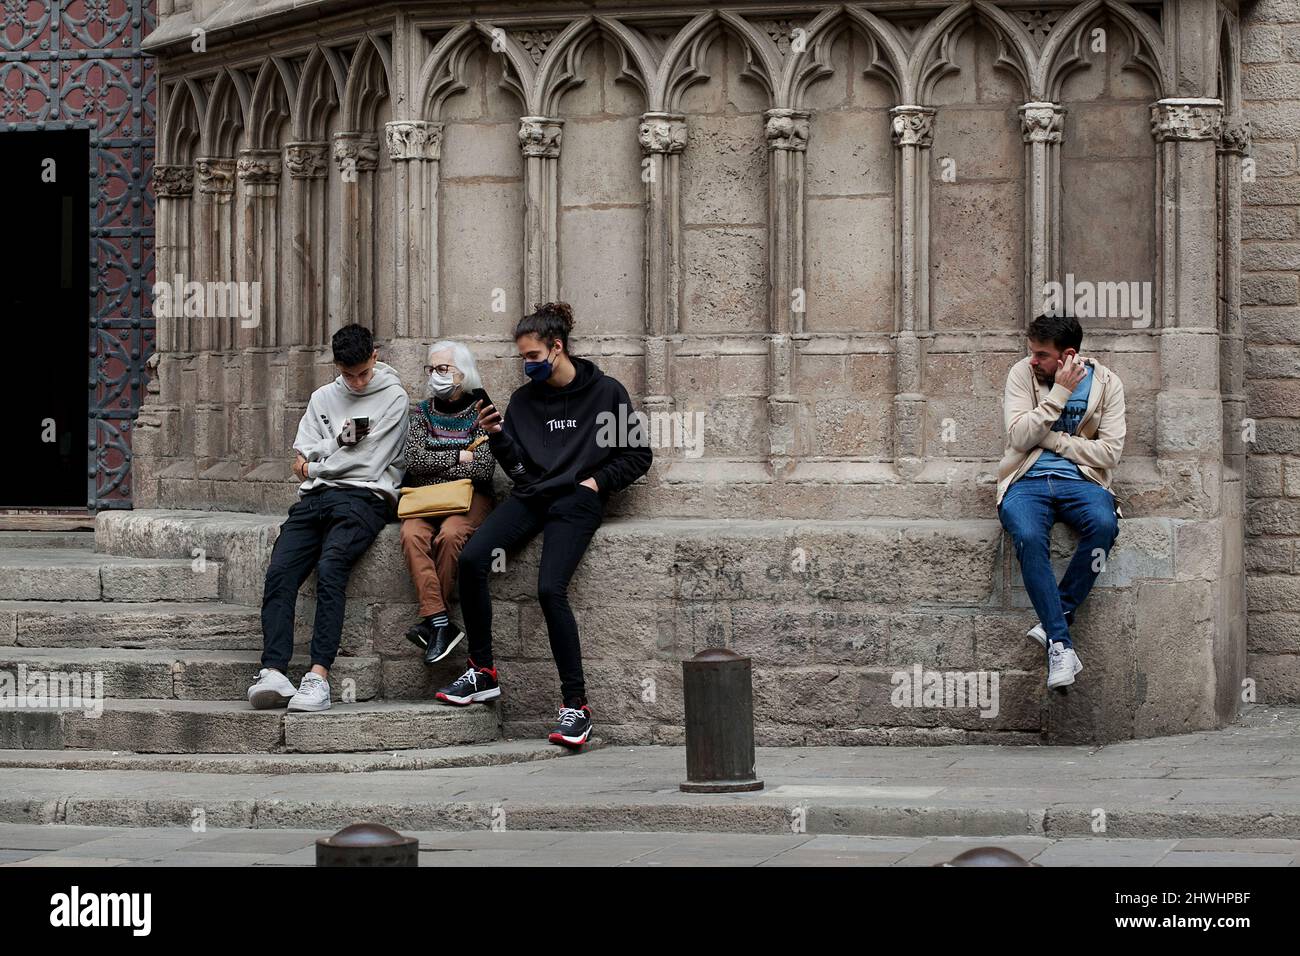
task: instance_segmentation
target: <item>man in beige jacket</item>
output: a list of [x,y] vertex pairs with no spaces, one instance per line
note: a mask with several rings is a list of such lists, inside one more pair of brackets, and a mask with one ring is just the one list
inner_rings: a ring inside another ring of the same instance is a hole
[[[1000,520],[1012,538],[1028,595],[1040,622],[1027,633],[1048,651],[1048,688],[1069,686],[1083,668],[1069,636],[1076,609],[1082,604],[1104,566],[1118,531],[1119,512],[1111,488],[1111,475],[1122,453],[1125,434],[1125,403],[1122,383],[1116,374],[1095,361],[1078,355],[1083,331],[1074,317],[1042,315],[1028,329],[1029,355],[1010,368],[1004,392],[1004,415],[1007,449],[1000,464],[997,500]],[[1066,523],[1078,533],[1078,547],[1058,586],[1050,561],[1050,531],[1057,520]]]

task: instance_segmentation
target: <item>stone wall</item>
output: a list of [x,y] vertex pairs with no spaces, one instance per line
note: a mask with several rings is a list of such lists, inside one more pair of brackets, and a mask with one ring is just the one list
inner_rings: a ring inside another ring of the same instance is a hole
[[[1238,265],[1244,124],[1237,73],[1242,40],[1235,8],[1204,0],[1154,2],[793,4],[785,13],[691,3],[498,6],[441,2],[368,5],[332,0],[302,10],[280,0],[259,5],[176,3],[149,42],[161,62],[158,273],[209,281],[262,279],[260,323],[203,315],[159,319],[158,373],[136,435],[138,506],[282,513],[294,496],[287,451],[310,391],[330,377],[328,334],[353,318],[371,325],[415,397],[426,345],[446,336],[472,345],[491,393],[503,399],[521,380],[509,328],[532,302],[565,297],[578,312],[575,348],[621,379],[647,412],[703,417],[702,455],[659,446],[652,472],[616,500],[595,552],[650,522],[680,543],[647,545],[646,557],[671,554],[666,578],[643,576],[647,614],[671,617],[674,654],[709,640],[771,653],[766,697],[805,707],[792,688],[855,687],[821,731],[846,738],[882,718],[862,705],[872,669],[938,664],[937,635],[957,633],[972,668],[1022,667],[980,632],[986,620],[1015,643],[1030,620],[993,513],[1003,383],[1050,281],[1144,286],[1151,309],[1084,316],[1085,349],[1126,381],[1129,435],[1116,483],[1126,513],[1119,559],[1088,612],[1093,687],[1060,712],[1089,740],[1210,726],[1235,714],[1247,669],[1242,538],[1246,444],[1234,423],[1247,415]],[[789,595],[764,589],[794,550],[847,576],[834,584],[798,576]],[[887,648],[871,660],[841,661],[816,642],[826,620],[829,639]],[[596,561],[575,601],[607,615]],[[684,562],[724,590],[681,591]],[[942,591],[879,588],[892,575]],[[801,636],[790,646],[754,645],[785,629]],[[193,28],[206,30],[206,50],[192,50]],[[809,519],[833,524],[802,541]],[[613,555],[638,568],[635,546]]]
[[1252,124],[1255,181],[1243,185],[1242,234],[1242,299],[1247,339],[1247,413],[1256,430],[1247,467],[1249,508],[1247,547],[1250,673],[1257,678],[1262,700],[1300,702],[1300,573],[1294,546],[1300,531],[1300,426],[1297,422],[1297,402],[1300,398],[1300,173],[1297,168],[1297,150],[1300,139],[1300,3],[1283,0],[1262,0],[1245,8],[1242,27],[1243,99]]

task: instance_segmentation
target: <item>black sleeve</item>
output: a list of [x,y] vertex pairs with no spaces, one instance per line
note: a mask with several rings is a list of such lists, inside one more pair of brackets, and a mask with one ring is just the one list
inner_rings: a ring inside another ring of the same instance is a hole
[[[652,462],[652,456],[647,425],[642,417],[642,428],[638,430],[639,438],[615,449],[613,453],[592,476],[602,492],[612,493],[623,489],[648,472]],[[629,394],[620,382],[613,379],[612,411],[617,417],[620,404],[624,406],[629,421],[635,412]]]
[[[500,407],[496,406],[503,416],[503,426],[500,432],[489,433],[488,445],[493,456],[511,480],[517,484],[526,483],[531,480],[520,449],[515,439],[512,424]],[[484,391],[479,390],[475,393],[487,404],[493,404]]]

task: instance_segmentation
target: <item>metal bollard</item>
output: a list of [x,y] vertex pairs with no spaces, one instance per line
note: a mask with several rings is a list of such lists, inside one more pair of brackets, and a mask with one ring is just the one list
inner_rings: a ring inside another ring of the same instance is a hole
[[332,836],[316,840],[316,867],[418,867],[418,840],[412,837],[405,837],[396,831],[377,823],[366,822],[349,825]]
[[937,867],[1035,867],[1039,865],[1027,861],[1012,851],[999,847],[988,846],[970,849],[954,857],[951,861],[932,864]]
[[707,648],[683,663],[687,778],[680,786],[681,791],[696,793],[716,793],[761,790],[764,784],[755,775],[755,758],[751,660],[725,648]]

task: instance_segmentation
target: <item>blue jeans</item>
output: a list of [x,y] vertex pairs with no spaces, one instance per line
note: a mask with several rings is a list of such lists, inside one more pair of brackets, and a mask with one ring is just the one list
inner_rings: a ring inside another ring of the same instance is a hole
[[[1087,597],[1104,562],[1098,559],[1102,552],[1108,560],[1110,549],[1118,533],[1118,522],[1113,495],[1093,481],[1044,476],[1019,479],[1009,487],[999,507],[999,519],[1012,538],[1029,598],[1051,643],[1059,641],[1067,647],[1072,645],[1069,632],[1075,611]],[[1056,521],[1062,521],[1075,530],[1079,537],[1077,549],[1058,587],[1050,560],[1050,532]]]

